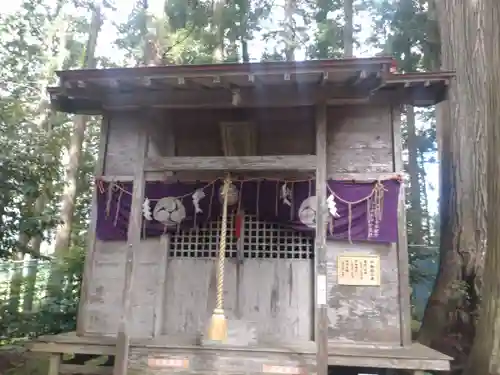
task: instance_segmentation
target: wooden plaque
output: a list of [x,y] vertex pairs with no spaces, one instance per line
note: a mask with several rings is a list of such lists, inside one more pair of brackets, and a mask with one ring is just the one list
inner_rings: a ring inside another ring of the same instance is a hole
[[355,255],[339,255],[337,258],[337,266],[338,284],[341,285],[364,286],[380,286],[381,280],[380,256],[376,255]]

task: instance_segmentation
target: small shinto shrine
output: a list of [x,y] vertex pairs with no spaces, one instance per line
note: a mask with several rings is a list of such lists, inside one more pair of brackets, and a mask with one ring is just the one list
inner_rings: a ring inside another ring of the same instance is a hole
[[[50,374],[181,375],[244,374],[394,374],[403,371],[448,371],[451,358],[411,341],[411,325],[401,137],[401,106],[431,106],[445,100],[451,72],[396,74],[391,71],[392,58],[377,58],[292,62],[59,71],[60,85],[49,89],[53,107],[62,112],[102,116],[101,141],[96,173],[89,243],[76,332],[38,338],[30,349],[50,354]],[[108,361],[99,367],[61,360],[66,352],[82,357],[109,356]]]

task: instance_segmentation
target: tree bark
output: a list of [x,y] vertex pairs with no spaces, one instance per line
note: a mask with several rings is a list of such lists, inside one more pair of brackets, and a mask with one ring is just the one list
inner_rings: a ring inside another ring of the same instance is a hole
[[441,159],[440,174],[440,239],[440,265],[435,284],[427,305],[418,338],[421,343],[431,346],[455,357],[458,366],[462,366],[469,352],[475,332],[475,323],[479,293],[482,258],[485,249],[486,233],[486,186],[485,182],[486,164],[485,109],[486,99],[484,85],[485,57],[481,48],[482,38],[478,25],[477,8],[478,1],[466,0],[438,0],[436,6],[440,29],[442,52],[442,68],[446,70],[456,70],[456,80],[451,82],[448,102],[438,105],[439,154]]
[[285,20],[284,24],[285,32],[284,43],[285,41],[285,47],[284,52],[286,61],[295,61],[295,52],[297,45],[297,41],[295,27],[294,15],[297,9],[297,0],[286,0],[284,12]]
[[240,19],[240,39],[242,54],[242,62],[247,64],[250,60],[248,46],[248,21],[250,9],[250,4],[249,0],[238,0],[239,7]]
[[344,0],[344,27],[343,34],[344,56],[345,58],[353,57],[353,46],[354,42],[353,37],[353,27],[354,29],[353,20],[353,0]]
[[499,276],[500,264],[500,232],[498,228],[500,217],[500,159],[498,153],[500,146],[500,128],[497,123],[500,116],[500,72],[498,68],[500,61],[500,45],[498,41],[498,35],[500,35],[500,3],[496,0],[482,0],[477,3],[479,16],[478,33],[485,44],[477,44],[478,54],[484,57],[484,65],[485,71],[479,71],[478,74],[483,73],[483,84],[486,89],[485,118],[487,141],[487,186],[488,208],[487,219],[488,239],[487,250],[485,256],[484,271],[481,295],[480,315],[477,325],[477,330],[465,375],[500,375],[500,280]]
[[220,63],[224,62],[225,53],[224,49],[225,34],[224,15],[224,11],[225,7],[224,4],[224,0],[214,0],[213,19],[213,28],[216,35],[216,43],[213,54],[213,63]]
[[[38,267],[39,263],[37,258],[40,254],[42,239],[42,233],[37,233],[30,239],[30,249],[31,253],[29,266],[28,266],[23,297],[23,311],[28,312],[33,310],[33,303],[35,299],[36,287],[36,280],[38,272]],[[36,212],[43,212],[46,201],[46,196],[44,194],[36,199],[34,210]]]

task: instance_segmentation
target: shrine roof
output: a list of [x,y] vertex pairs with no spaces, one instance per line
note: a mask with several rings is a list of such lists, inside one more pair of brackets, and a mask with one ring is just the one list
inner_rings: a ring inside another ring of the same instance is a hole
[[433,105],[445,99],[449,80],[455,75],[451,72],[396,74],[390,72],[394,60],[389,57],[376,57],[295,62],[265,62],[261,63],[163,66],[61,71],[57,72],[60,81],[58,86],[48,88],[53,106],[62,112],[99,114],[108,110],[121,110],[145,108],[214,108],[255,107],[289,107],[311,105],[321,102],[331,105],[343,105],[369,103],[404,104],[423,106]]

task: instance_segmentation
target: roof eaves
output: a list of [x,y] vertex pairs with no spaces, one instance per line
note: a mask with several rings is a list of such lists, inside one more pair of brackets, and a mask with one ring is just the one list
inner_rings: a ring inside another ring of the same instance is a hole
[[393,58],[385,57],[376,57],[372,58],[361,58],[345,59],[317,60],[298,62],[272,62],[250,63],[213,64],[197,65],[180,65],[158,66],[125,68],[91,69],[68,70],[55,72],[60,79],[101,79],[121,77],[137,77],[163,75],[215,75],[247,74],[258,73],[267,73],[288,71],[295,72],[313,70],[346,69],[351,69],[353,70],[366,68],[372,66],[381,66],[385,64],[391,64]]

